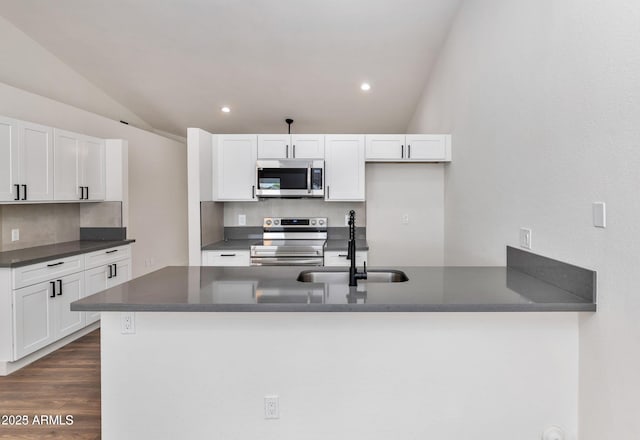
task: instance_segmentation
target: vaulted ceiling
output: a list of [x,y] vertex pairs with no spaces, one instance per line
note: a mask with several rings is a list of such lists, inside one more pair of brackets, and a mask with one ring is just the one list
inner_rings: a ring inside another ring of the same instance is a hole
[[[299,133],[376,133],[405,131],[458,7],[459,0],[62,0],[1,0],[0,14],[88,80],[157,129],[184,136],[188,127],[198,127],[219,133],[277,133],[286,131],[285,117],[296,120],[291,131]],[[363,93],[358,86],[365,81],[371,83],[371,90]],[[224,114],[219,110],[224,104],[232,108],[230,113]]]

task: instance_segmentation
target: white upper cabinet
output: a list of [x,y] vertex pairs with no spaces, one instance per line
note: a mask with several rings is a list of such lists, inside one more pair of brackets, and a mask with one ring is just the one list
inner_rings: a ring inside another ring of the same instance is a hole
[[17,190],[19,189],[14,185],[19,185],[18,175],[19,169],[19,150],[18,127],[18,122],[8,118],[0,117],[0,201],[12,201],[17,199],[18,195]]
[[52,129],[38,124],[4,118],[0,119],[0,201],[44,201],[53,200],[53,156]]
[[308,159],[325,159],[325,135],[303,134],[295,134],[291,135],[292,151],[293,158]]
[[55,182],[54,186],[55,200],[65,201],[82,200],[98,201],[106,199],[106,179],[105,140],[62,130],[55,129],[54,134],[54,156]]
[[257,135],[219,135],[214,137],[213,167],[215,175],[213,181],[213,187],[214,200],[223,201],[258,201],[255,194],[256,176],[257,142]]
[[365,201],[365,135],[326,135],[325,140],[325,201]]
[[404,159],[405,153],[405,135],[389,135],[382,134],[380,135],[366,135],[366,161],[388,161],[390,160],[397,161]]
[[294,134],[295,135],[283,134],[269,134],[265,135],[258,135],[258,159],[324,159],[324,135]]
[[106,199],[106,177],[105,140],[84,135],[81,139],[81,158],[80,162],[81,178],[81,186],[85,186],[85,200],[101,201]]
[[385,162],[403,162],[407,161],[420,162],[447,162],[451,161],[451,135],[437,135],[416,134],[412,135],[366,135],[366,160],[373,162],[378,161]]

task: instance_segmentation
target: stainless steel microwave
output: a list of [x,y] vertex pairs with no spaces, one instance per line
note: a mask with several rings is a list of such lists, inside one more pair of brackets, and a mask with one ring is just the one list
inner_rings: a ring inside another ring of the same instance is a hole
[[299,198],[304,197],[324,197],[324,160],[314,160],[294,159],[292,160],[259,160],[256,162],[257,176],[256,180],[257,184],[256,196],[261,197]]

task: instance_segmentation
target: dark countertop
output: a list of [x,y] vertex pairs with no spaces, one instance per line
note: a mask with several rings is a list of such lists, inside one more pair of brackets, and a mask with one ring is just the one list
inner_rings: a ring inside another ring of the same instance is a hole
[[[325,251],[347,251],[348,244],[348,240],[338,239],[327,239],[325,247]],[[369,247],[366,239],[356,239],[356,251],[368,251]]]
[[[399,283],[387,283],[359,282],[358,288],[350,288],[345,284],[303,283],[295,280],[304,267],[202,267],[170,266],[72,303],[71,310],[78,311],[234,312],[497,312],[596,311],[596,306],[593,302],[518,271],[504,267],[403,267],[385,268],[405,271],[410,281]],[[320,268],[316,271],[336,271],[337,268]]]
[[252,244],[257,244],[262,243],[262,238],[258,239],[232,239],[224,241],[220,241],[204,246],[200,249],[203,251],[237,250],[244,250],[249,251]]
[[75,255],[128,244],[136,241],[130,239],[128,240],[108,240],[92,241],[86,240],[74,241],[15,250],[10,251],[0,252],[0,268],[14,268],[42,262],[58,258],[62,258]]

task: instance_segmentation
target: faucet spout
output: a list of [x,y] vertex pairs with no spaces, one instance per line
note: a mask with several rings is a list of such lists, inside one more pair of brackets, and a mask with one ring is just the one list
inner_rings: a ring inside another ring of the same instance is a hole
[[357,279],[367,279],[366,264],[365,262],[363,272],[358,272],[356,265],[356,250],[355,227],[355,211],[351,210],[349,213],[349,237],[347,253],[347,257],[350,261],[349,280],[349,286],[357,286]]

